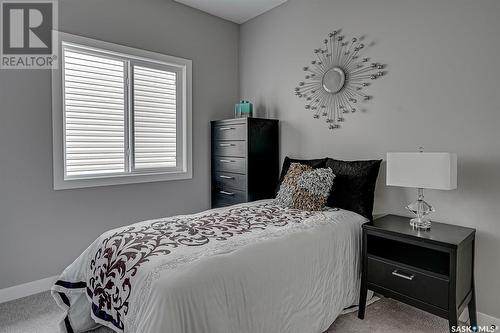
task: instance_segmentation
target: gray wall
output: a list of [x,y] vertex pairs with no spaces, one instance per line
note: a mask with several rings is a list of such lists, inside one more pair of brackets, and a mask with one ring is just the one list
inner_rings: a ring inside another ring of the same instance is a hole
[[[478,308],[480,312],[500,317],[500,224],[499,220],[500,212],[500,113],[498,108],[500,67],[497,62],[500,49],[499,0],[290,0],[289,2],[243,25],[240,38],[240,97],[254,101],[260,114],[278,118],[282,121],[281,134],[281,154],[302,157],[318,157],[329,156],[344,159],[361,159],[384,158],[387,151],[414,151],[421,145],[430,151],[450,151],[458,153],[459,159],[458,189],[454,191],[426,191],[426,198],[436,206],[435,220],[477,228],[477,254],[476,273]],[[293,96],[293,89],[303,76],[301,68],[313,60],[313,49],[319,47],[326,34],[337,28],[342,28],[351,37],[365,34],[377,44],[368,53],[374,60],[388,64],[389,75],[373,85],[369,90],[376,98],[367,107],[367,112],[349,115],[342,128],[332,133],[323,122],[312,118],[303,108],[303,101]],[[385,186],[385,168],[380,172],[375,211],[404,214],[403,206],[417,197],[415,191]]]
[[50,71],[34,70],[0,70],[0,289],[58,274],[80,254],[99,234],[108,229],[145,219],[203,210],[209,207],[210,194],[209,183],[209,120],[232,116],[232,104],[238,97],[238,48],[239,26],[168,0],[60,0],[60,30],[66,32],[143,49],[186,58],[193,60],[193,153],[194,178],[190,180],[60,191],[53,191],[52,178],[51,82]]

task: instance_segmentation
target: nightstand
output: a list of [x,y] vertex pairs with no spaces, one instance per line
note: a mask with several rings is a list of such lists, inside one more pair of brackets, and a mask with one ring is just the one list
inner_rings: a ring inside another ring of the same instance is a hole
[[409,224],[409,218],[395,215],[387,215],[363,225],[362,268],[362,277],[358,318],[363,319],[365,314],[367,291],[369,289],[436,315],[448,319],[451,332],[452,326],[457,326],[460,313],[468,306],[471,326],[477,325],[477,320],[474,283],[474,253],[475,229],[434,222],[431,229],[427,231],[414,230]]

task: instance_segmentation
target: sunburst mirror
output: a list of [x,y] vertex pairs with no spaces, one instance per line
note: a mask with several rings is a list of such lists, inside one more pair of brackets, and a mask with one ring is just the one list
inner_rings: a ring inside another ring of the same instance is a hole
[[370,101],[373,97],[365,93],[366,88],[370,86],[371,82],[385,75],[385,65],[375,62],[370,62],[370,58],[365,56],[367,48],[363,41],[364,37],[347,40],[340,30],[335,30],[325,39],[322,47],[314,50],[315,58],[309,66],[304,67],[305,77],[295,89],[295,95],[306,100],[305,109],[312,112],[315,119],[323,117],[331,130],[339,127],[341,122],[345,121],[345,114],[353,113],[358,111],[357,103]]

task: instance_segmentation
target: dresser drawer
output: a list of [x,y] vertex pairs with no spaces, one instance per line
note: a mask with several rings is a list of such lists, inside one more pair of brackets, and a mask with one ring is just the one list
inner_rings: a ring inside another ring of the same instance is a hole
[[214,155],[219,156],[228,156],[245,157],[247,149],[247,141],[214,141],[213,146],[214,151]]
[[368,282],[407,296],[433,305],[444,309],[448,309],[448,281],[433,276],[427,275],[405,267],[373,257],[369,257],[367,269],[368,271]]
[[241,190],[246,192],[247,186],[247,176],[242,174],[229,173],[225,172],[216,172],[214,175],[214,180],[217,186],[217,187],[221,187]]
[[246,192],[232,189],[216,187],[214,195],[214,202],[211,204],[215,207],[223,207],[236,204],[243,203],[247,201]]
[[247,136],[246,124],[220,124],[222,125],[217,125],[213,127],[213,140],[246,140]]
[[246,174],[246,159],[237,157],[224,157],[214,156],[214,167],[216,172],[226,172],[235,173]]

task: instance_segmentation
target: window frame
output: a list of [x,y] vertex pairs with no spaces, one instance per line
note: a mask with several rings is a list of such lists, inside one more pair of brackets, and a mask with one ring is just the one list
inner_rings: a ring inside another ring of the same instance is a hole
[[[52,112],[53,134],[53,184],[55,190],[151,182],[188,179],[192,179],[192,60],[185,59],[84,37],[58,32],[59,38],[58,45],[58,68],[52,70]],[[87,50],[91,53],[94,51],[105,56],[109,54],[110,58],[124,60],[125,73],[130,73],[130,78],[126,74],[125,95],[125,118],[124,131],[126,143],[130,149],[125,154],[126,173],[94,175],[88,177],[66,176],[65,130],[64,69],[63,45],[70,49]],[[177,89],[176,102],[182,104],[177,108],[176,127],[176,160],[177,166],[173,168],[143,169],[135,169],[133,163],[134,148],[133,127],[133,65],[142,66],[172,70],[182,80],[181,89]]]

